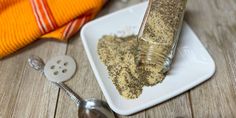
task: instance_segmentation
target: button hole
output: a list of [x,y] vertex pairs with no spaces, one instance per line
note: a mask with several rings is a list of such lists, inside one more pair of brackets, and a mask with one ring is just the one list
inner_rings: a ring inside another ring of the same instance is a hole
[[59,60],[58,59],[57,64],[60,64],[61,62],[61,60]]
[[67,66],[68,64],[68,62],[66,62],[65,61],[64,66]]
[[67,71],[67,69],[63,69],[62,72],[62,73],[66,73]]
[[52,74],[57,75],[58,75],[58,73],[60,72],[56,71]]
[[55,65],[53,65],[49,68],[51,69],[55,69]]

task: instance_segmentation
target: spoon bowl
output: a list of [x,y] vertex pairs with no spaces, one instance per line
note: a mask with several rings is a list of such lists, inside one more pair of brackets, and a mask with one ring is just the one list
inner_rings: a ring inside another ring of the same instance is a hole
[[112,111],[111,113],[111,110],[106,102],[100,100],[92,99],[88,99],[81,101],[81,102],[79,106],[79,113],[78,111],[79,118],[114,118],[114,115]]

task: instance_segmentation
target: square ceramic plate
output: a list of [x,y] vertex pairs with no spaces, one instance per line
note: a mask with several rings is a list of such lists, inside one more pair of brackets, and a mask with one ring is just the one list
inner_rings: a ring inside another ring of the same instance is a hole
[[132,33],[137,34],[140,26],[147,6],[147,2],[146,2],[125,9],[111,14],[88,23],[82,28],[81,33],[81,38],[89,60],[97,80],[100,86],[109,105],[113,110],[119,114],[124,115],[129,115],[147,108],[160,103],[186,91],[208,79],[214,74],[215,70],[215,64],[213,60],[201,43],[198,38],[189,26],[184,22],[182,32],[178,46],[177,53],[174,61],[171,70],[163,82],[152,87],[144,87],[143,93],[136,99],[132,100],[128,100],[120,96],[118,92],[110,79],[109,80],[108,72],[105,66],[100,60],[97,54],[97,45],[99,38],[106,34],[114,34],[124,36]]

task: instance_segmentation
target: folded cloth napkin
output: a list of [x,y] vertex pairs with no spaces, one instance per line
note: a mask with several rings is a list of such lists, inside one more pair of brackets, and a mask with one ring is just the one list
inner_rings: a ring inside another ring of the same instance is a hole
[[34,41],[38,39],[45,39],[51,38],[60,40],[65,41],[71,36],[78,31],[83,24],[95,17],[95,16],[104,4],[106,0],[0,0],[0,59],[28,45]]

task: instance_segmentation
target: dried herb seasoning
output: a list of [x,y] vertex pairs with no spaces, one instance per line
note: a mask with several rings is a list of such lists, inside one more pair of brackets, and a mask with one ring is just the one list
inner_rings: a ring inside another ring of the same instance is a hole
[[135,61],[135,57],[137,53],[137,36],[132,35],[132,36],[123,37],[119,37],[110,35],[106,35],[101,38],[98,43],[98,48],[97,50],[99,55],[102,62],[106,65],[109,72],[110,79],[111,79],[116,88],[123,97],[130,99],[134,99],[138,97],[142,92],[142,88],[145,86],[151,86],[155,85],[164,79],[164,75],[159,73],[160,71],[161,70],[154,65],[137,65]]

